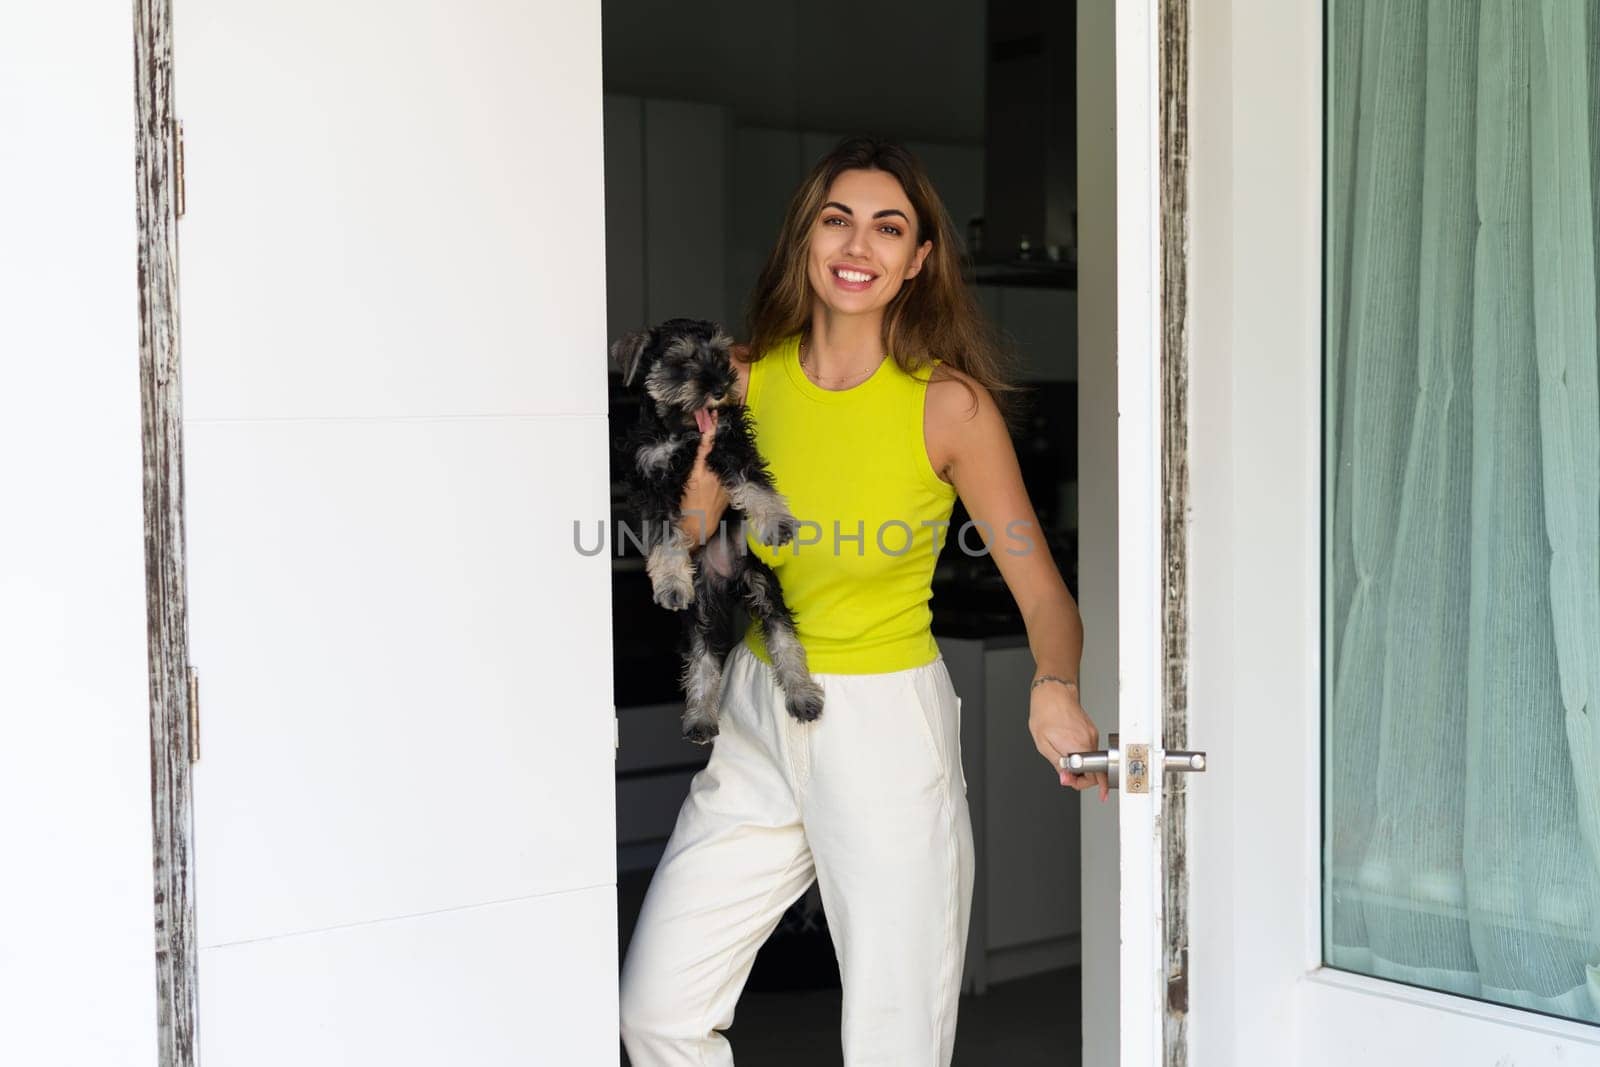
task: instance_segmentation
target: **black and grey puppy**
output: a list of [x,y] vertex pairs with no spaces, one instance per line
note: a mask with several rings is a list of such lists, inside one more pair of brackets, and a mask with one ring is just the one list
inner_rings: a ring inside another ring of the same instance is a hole
[[[656,601],[671,610],[694,609],[687,617],[682,682],[686,697],[682,736],[695,743],[706,744],[717,734],[723,661],[739,637],[733,630],[735,608],[740,603],[760,622],[789,714],[801,721],[812,721],[822,712],[823,690],[811,675],[776,573],[745,547],[746,523],[758,541],[776,548],[793,540],[798,527],[757,448],[752,421],[737,397],[738,376],[731,362],[732,339],[713,321],[677,318],[619,340],[610,347],[613,363],[628,386],[644,367],[644,395],[638,424],[629,432],[626,453],[631,459],[629,490],[642,527],[641,540]],[[680,529],[682,495],[712,410],[717,412],[715,437],[704,462],[722,485],[737,519],[728,536],[713,536],[694,554],[694,540]]]

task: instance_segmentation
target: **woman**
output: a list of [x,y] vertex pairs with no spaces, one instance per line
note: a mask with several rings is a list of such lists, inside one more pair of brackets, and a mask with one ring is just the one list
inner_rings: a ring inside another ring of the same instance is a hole
[[[697,773],[647,893],[621,973],[621,1034],[634,1067],[732,1064],[726,1029],[757,952],[789,905],[817,881],[841,966],[844,1059],[847,1066],[950,1064],[973,881],[972,833],[960,761],[959,701],[931,633],[930,580],[957,494],[1020,607],[1037,665],[1027,724],[1037,749],[1064,786],[1108,794],[1105,778],[1058,770],[1061,754],[1098,748],[1099,731],[1079,703],[1077,677],[1083,634],[1077,608],[1039,534],[998,400],[1009,389],[980,313],[961,277],[951,221],[917,160],[893,142],[852,137],[820,161],[793,197],[778,241],[753,295],[749,360],[734,360],[762,451],[803,532],[778,550],[747,539],[747,547],[775,568],[825,704],[819,719],[805,723],[788,716],[756,623],[728,657],[719,731],[706,766]],[[685,532],[702,545],[729,502],[703,463],[716,429],[712,423],[682,502]],[[951,550],[981,552],[968,536]]]

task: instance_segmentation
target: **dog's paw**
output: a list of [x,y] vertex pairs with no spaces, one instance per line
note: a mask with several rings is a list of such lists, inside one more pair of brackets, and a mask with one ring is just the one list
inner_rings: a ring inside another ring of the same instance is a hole
[[788,712],[796,720],[804,722],[814,721],[823,711],[823,690],[814,681],[804,686],[786,693],[785,705]]
[[785,512],[756,526],[757,540],[770,547],[780,547],[792,541],[798,532],[799,520],[792,515]]
[[667,575],[654,587],[653,594],[655,602],[666,609],[676,611],[685,609],[693,602],[695,594],[692,579],[679,575]]
[[682,731],[683,739],[699,745],[710,743],[714,737],[718,735],[719,729],[715,722],[699,722],[691,724],[686,722]]

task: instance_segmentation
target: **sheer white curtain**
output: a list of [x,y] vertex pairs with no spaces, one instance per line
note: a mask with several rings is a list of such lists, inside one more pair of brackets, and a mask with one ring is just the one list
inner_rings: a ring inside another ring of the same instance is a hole
[[1600,0],[1328,0],[1325,544],[1326,954],[1330,965],[1600,1023],[1600,395],[1598,391],[1596,250],[1600,245]]

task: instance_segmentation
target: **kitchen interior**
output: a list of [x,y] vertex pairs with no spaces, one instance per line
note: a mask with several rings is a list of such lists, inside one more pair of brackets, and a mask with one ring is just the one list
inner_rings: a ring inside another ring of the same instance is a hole
[[[881,133],[903,140],[926,165],[964,241],[970,280],[983,307],[1018,355],[1026,419],[1013,439],[1026,485],[1063,578],[1076,591],[1076,4],[1043,0],[886,0],[878,3],[604,0],[603,18],[608,330],[611,338],[676,315],[715,319],[743,340],[745,304],[792,192],[815,161],[846,133]],[[993,560],[946,546],[933,578],[933,629],[962,701],[962,752],[976,847],[976,878],[957,1038],[956,1064],[1072,1063],[1079,1047],[1079,794],[1062,789],[1026,729],[1033,664],[1021,618]],[[679,738],[679,616],[655,605],[637,547],[613,536],[614,687],[620,734],[617,767],[619,945],[624,953],[638,909],[690,783],[711,750]],[[838,1063],[839,977],[816,885],[788,911],[758,956],[729,1035],[741,1063]],[[611,374],[614,439],[636,418],[637,393]],[[613,455],[613,529],[629,520],[622,492],[622,459]],[[968,517],[957,501],[950,539]]]

